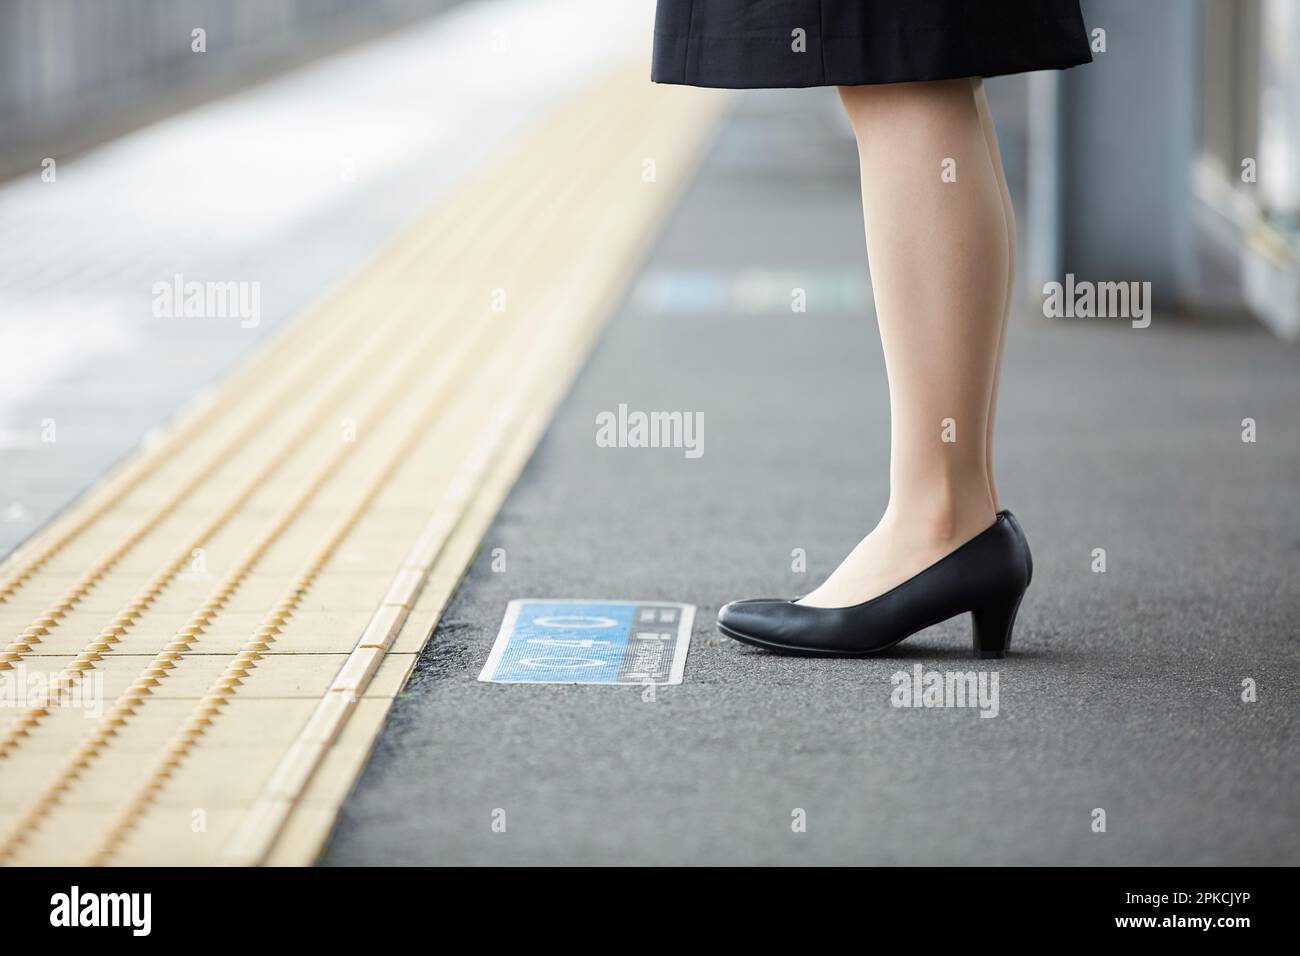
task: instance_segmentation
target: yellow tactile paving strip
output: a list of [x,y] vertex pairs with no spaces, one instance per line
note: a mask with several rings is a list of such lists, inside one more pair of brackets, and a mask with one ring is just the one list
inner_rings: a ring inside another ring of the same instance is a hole
[[[170,430],[0,567],[0,678],[37,674],[49,687],[20,709],[0,708],[0,861],[9,864],[304,864],[312,861],[433,626],[663,213],[678,194],[725,97],[649,84],[640,62],[599,82],[421,221],[172,426]],[[98,688],[103,713],[89,717],[73,695]]]

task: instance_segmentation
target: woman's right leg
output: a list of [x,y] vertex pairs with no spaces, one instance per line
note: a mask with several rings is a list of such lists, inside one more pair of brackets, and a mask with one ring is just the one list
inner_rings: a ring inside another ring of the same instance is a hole
[[800,602],[821,607],[841,607],[868,600],[913,576],[994,523],[987,445],[992,390],[1004,324],[1008,242],[1002,195],[977,105],[978,79],[840,88],[858,140],[866,232],[878,323],[885,356],[891,407],[890,500],[881,521],[824,584]]

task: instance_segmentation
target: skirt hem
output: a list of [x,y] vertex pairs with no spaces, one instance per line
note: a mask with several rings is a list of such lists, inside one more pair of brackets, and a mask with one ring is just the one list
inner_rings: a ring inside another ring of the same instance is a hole
[[1082,19],[1074,15],[1019,23],[1013,42],[1000,41],[1002,30],[975,27],[960,30],[919,28],[885,31],[872,35],[852,35],[839,31],[822,36],[818,24],[808,28],[804,51],[794,51],[787,37],[768,31],[731,36],[694,32],[687,35],[672,29],[654,33],[651,81],[662,84],[727,89],[761,89],[872,85],[997,76],[1068,68],[1092,62],[1092,54]]
[[740,90],[749,89],[788,89],[872,85],[884,85],[915,82],[929,82],[976,77],[987,78],[1048,70],[1063,70],[1092,63],[1090,56],[1070,62],[1049,64],[1024,68],[1020,67],[995,68],[975,71],[945,70],[886,78],[847,79],[801,82],[740,82],[719,80],[710,82],[705,79],[693,79],[689,82],[684,79],[665,78],[652,72],[651,82],[660,85],[687,86],[700,88]]

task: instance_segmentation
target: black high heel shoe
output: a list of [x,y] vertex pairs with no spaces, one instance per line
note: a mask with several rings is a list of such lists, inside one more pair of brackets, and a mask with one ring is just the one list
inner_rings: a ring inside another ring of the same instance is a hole
[[991,527],[902,584],[864,603],[842,608],[819,608],[776,599],[745,600],[730,603],[719,609],[718,630],[733,639],[774,651],[815,656],[863,657],[887,650],[913,634],[965,612],[972,615],[974,649],[980,658],[1002,658],[1008,649],[1016,614],[1030,574],[1026,548],[1009,514],[1001,513]]

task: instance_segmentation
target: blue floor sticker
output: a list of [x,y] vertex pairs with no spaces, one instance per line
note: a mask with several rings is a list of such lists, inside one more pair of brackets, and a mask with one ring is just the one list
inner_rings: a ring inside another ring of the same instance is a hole
[[683,676],[694,618],[693,605],[663,602],[559,600],[511,600],[500,631],[479,678],[480,682],[655,685],[680,684]]

